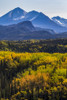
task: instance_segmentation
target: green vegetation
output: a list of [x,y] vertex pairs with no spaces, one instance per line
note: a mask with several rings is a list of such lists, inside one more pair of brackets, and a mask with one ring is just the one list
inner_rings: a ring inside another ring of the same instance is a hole
[[[60,53],[52,53],[54,54],[46,53],[17,53],[9,51],[0,51],[0,100],[33,100],[67,100],[67,53],[64,54]],[[8,44],[10,45],[9,47],[19,52],[19,50],[21,51],[22,46],[18,46],[20,45],[18,44],[22,45],[23,44],[19,42],[10,42],[6,41],[7,42],[2,41],[1,44],[2,44],[0,48],[2,49],[0,50],[9,50],[8,45]],[[25,41],[24,46],[25,44],[28,41]],[[11,47],[12,43],[14,46]],[[34,40],[33,43],[36,43]],[[31,43],[31,40],[30,43],[33,46]],[[25,45],[28,46],[28,44]],[[38,45],[39,47],[41,46],[39,45]],[[21,49],[17,49],[18,48],[19,48]],[[42,43],[41,45],[43,45]],[[32,50],[34,50],[33,48]],[[37,42],[38,44],[38,41]],[[10,44],[11,43],[11,46]]]
[[0,51],[3,50],[4,51],[8,51],[21,52],[31,52],[29,53],[36,52],[43,52],[54,53],[58,52],[56,53],[60,52],[58,53],[66,53],[67,51],[67,39],[56,39],[54,40],[31,40],[17,41],[0,41]]

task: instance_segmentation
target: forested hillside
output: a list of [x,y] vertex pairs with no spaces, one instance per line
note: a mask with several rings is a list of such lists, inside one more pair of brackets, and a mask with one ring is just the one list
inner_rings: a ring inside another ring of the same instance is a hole
[[67,68],[67,53],[63,54],[59,53],[52,53],[54,54],[46,53],[18,53],[7,51],[0,51],[0,100],[67,100]]
[[8,51],[21,52],[30,52],[28,53],[37,52],[42,52],[55,53],[57,52],[62,53],[66,53],[67,51],[67,39],[52,39],[54,40],[50,39],[51,40],[47,39],[49,40],[31,40],[17,41],[0,41],[0,51],[4,50],[2,51]]

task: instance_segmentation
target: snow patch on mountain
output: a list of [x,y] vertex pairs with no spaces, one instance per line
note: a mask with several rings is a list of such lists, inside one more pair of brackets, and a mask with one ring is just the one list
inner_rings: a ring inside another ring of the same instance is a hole
[[20,16],[22,17],[15,18],[12,20],[18,21],[16,20],[20,20],[26,17],[24,16]]
[[32,21],[38,16],[36,16],[31,19],[29,20]]
[[64,26],[65,26],[62,22],[56,19],[55,20],[55,21]]
[[63,17],[55,16],[57,17],[53,17],[52,20],[56,23],[62,26],[67,27],[67,19],[61,18]]

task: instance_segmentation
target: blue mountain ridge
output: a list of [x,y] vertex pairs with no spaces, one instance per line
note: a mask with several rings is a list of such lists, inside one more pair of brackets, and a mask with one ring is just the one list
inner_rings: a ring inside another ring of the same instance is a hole
[[54,22],[53,18],[51,19],[47,16],[41,12],[33,11],[35,10],[28,12],[27,12],[24,10],[18,7],[10,11],[6,14],[1,17],[0,18],[0,25],[6,25],[4,26],[9,25],[17,24],[24,21],[31,21],[34,26],[36,27],[40,27],[41,28],[54,30],[56,32],[60,32],[58,33],[65,32],[67,31],[67,27],[63,26],[59,24],[55,21]]

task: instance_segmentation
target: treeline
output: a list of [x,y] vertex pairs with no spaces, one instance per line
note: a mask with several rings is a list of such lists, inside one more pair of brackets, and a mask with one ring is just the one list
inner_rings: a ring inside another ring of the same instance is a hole
[[62,53],[66,53],[67,51],[67,39],[56,39],[54,40],[31,40],[17,41],[0,41],[0,50],[7,51],[21,52],[31,52],[29,53],[36,52],[43,52],[56,53],[57,52]]
[[66,54],[56,53],[51,54],[49,53],[18,53],[7,51],[0,51],[0,100],[67,100],[67,52]]

